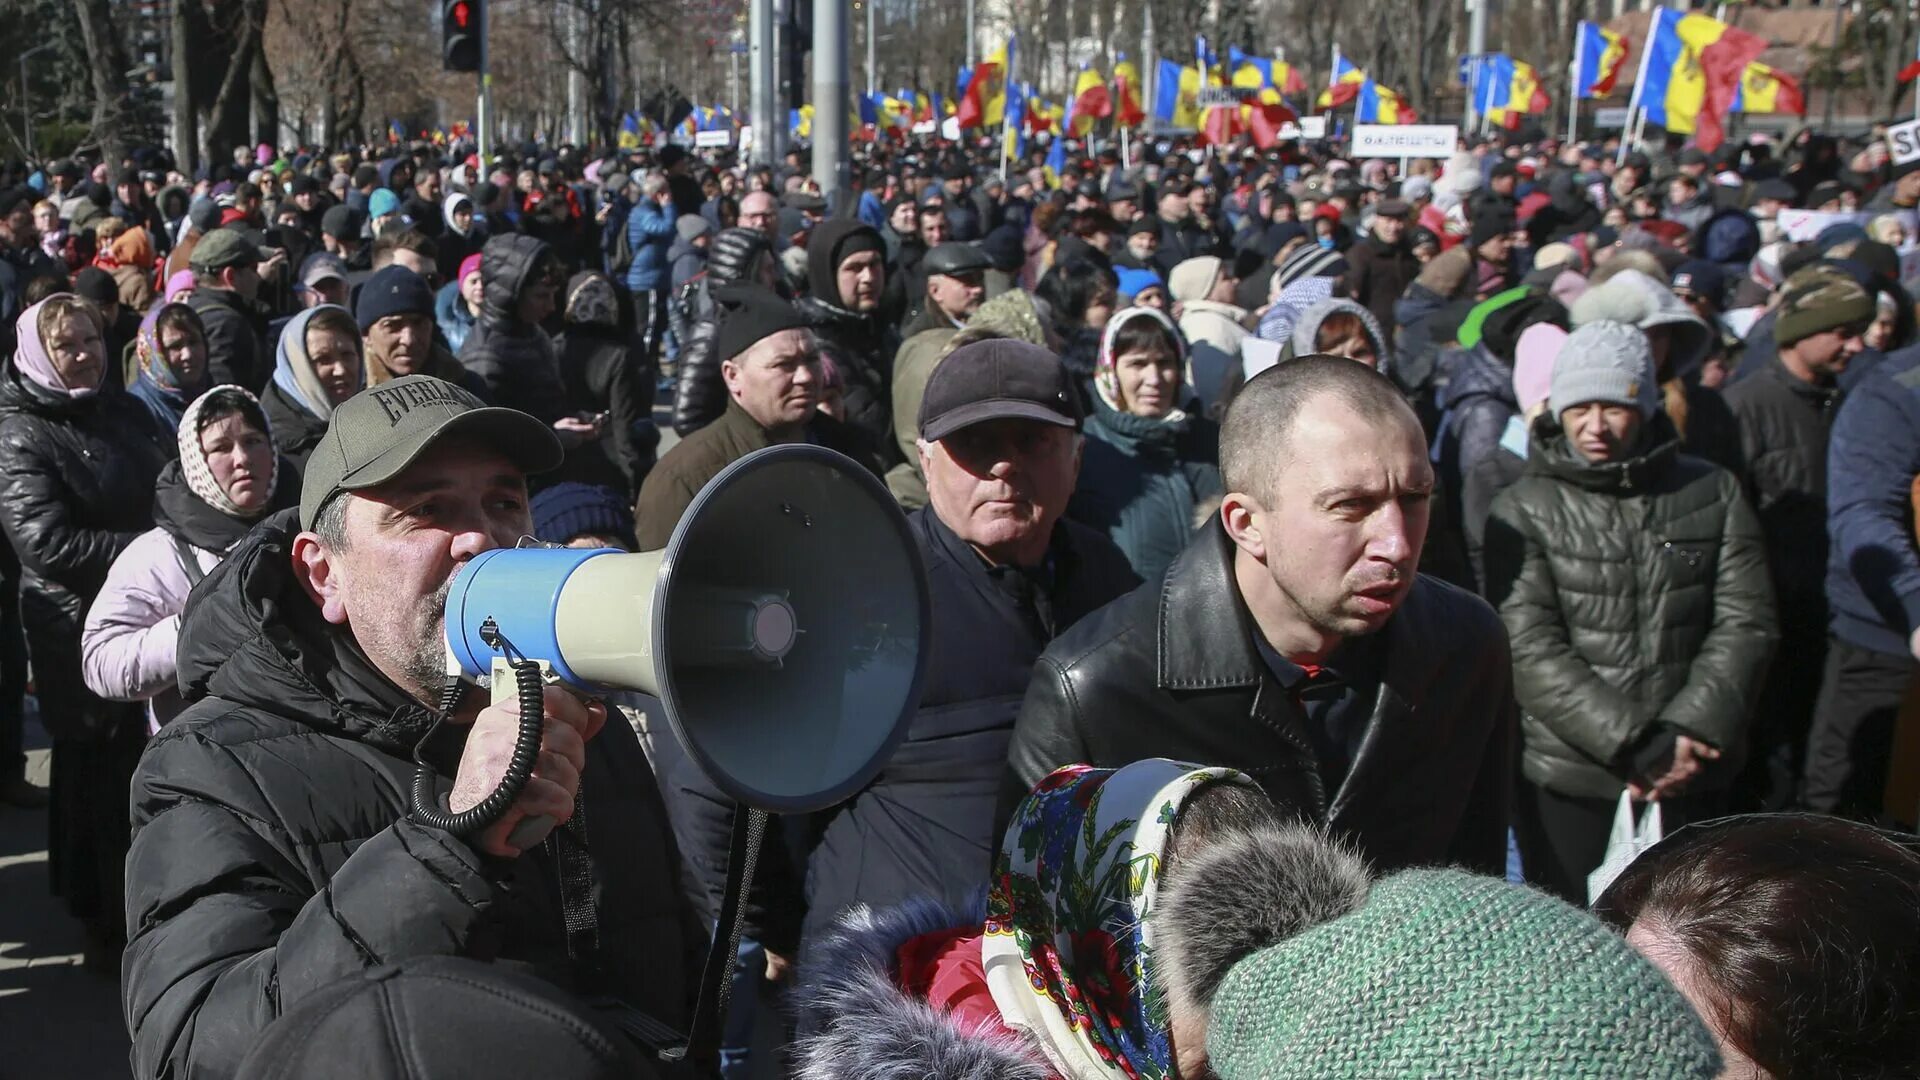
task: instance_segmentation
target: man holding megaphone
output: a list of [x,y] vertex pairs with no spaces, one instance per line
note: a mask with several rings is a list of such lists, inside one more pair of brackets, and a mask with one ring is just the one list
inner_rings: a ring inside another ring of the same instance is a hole
[[[447,663],[442,614],[456,573],[479,554],[514,544],[531,530],[525,477],[559,466],[563,451],[551,430],[524,412],[484,406],[467,391],[429,376],[404,376],[343,401],[308,464],[300,510],[269,518],[195,591],[183,619],[178,661],[191,707],[150,742],[132,785],[134,838],[126,875],[129,934],[123,994],[136,1076],[232,1076],[267,1024],[336,979],[418,956],[461,956],[515,963],[578,995],[612,997],[668,1025],[686,1026],[706,932],[679,892],[679,862],[649,766],[629,725],[606,723],[606,708],[550,686],[544,692],[545,729],[531,777],[503,816],[466,839],[409,817],[416,749],[455,814],[481,802],[502,783],[521,721],[517,703],[460,710],[434,729]],[[519,851],[513,831],[528,816],[570,822],[553,840]],[[564,843],[580,843],[591,856],[587,879],[567,872]],[[596,918],[583,927],[573,918],[582,889]]]

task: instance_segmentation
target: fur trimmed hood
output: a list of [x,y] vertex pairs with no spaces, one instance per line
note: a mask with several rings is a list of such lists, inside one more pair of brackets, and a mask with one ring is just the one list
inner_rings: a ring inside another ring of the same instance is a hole
[[1573,328],[1600,321],[1622,322],[1646,332],[1665,326],[1673,336],[1665,378],[1694,375],[1701,368],[1713,342],[1710,329],[1666,284],[1635,268],[1618,271],[1603,283],[1591,287],[1575,301],[1570,310]]
[[1052,1080],[1054,1075],[1040,1052],[1022,1037],[1004,1032],[970,1030],[950,1016],[902,992],[893,974],[899,946],[920,935],[956,927],[982,925],[985,912],[984,896],[962,913],[934,900],[918,899],[877,912],[863,905],[847,911],[832,932],[812,945],[794,998],[801,1031],[807,1033],[794,1045],[796,1079],[810,1080]]

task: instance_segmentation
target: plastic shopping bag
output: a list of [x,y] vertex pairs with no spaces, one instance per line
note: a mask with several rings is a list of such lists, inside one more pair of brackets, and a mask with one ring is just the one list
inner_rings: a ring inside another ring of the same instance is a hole
[[1587,876],[1589,905],[1594,904],[1619,875],[1642,853],[1660,841],[1664,835],[1660,802],[1648,802],[1636,821],[1635,808],[1630,793],[1624,789],[1620,795],[1604,858],[1600,866]]

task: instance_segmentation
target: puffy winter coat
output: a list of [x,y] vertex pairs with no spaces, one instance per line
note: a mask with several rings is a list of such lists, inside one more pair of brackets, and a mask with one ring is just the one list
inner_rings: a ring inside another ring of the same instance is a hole
[[652,199],[642,199],[630,212],[627,219],[627,235],[633,258],[626,275],[626,285],[632,293],[668,288],[670,264],[668,253],[675,236],[675,215],[671,208],[663,208]]
[[0,369],[0,524],[21,565],[20,611],[33,666],[41,716],[55,739],[84,736],[109,720],[83,688],[80,641],[85,609],[101,588],[116,557],[151,525],[154,482],[169,455],[143,406],[122,392],[111,390],[80,398],[58,397],[25,380],[10,361]]
[[1495,500],[1485,539],[1489,599],[1499,607],[1513,643],[1515,691],[1523,712],[1523,775],[1561,795],[1606,799],[1619,796],[1632,755],[1648,741],[1668,732],[1690,736],[1722,750],[1724,756],[1695,786],[1725,784],[1736,770],[1747,727],[1778,631],[1758,521],[1731,473],[1679,452],[1678,438],[1660,413],[1646,427],[1637,457],[1595,465],[1581,458],[1549,416],[1533,427],[1526,473]]
[[1200,502],[1224,492],[1218,466],[1219,426],[1196,412],[1177,411],[1165,417],[1147,418],[1117,411],[1096,393],[1093,414],[1087,420],[1081,469],[1068,510],[1069,516],[1105,535],[1117,545],[1141,580],[1157,580],[1192,537],[1197,525],[1195,514]]
[[711,292],[715,286],[749,279],[759,260],[771,253],[765,234],[742,228],[728,228],[716,235],[709,250],[706,275],[689,284],[680,304],[686,311],[687,332],[679,338],[680,350],[677,358],[673,427],[682,438],[717,419],[725,409],[728,396],[720,370],[721,360],[713,354],[720,312]]
[[[484,859],[462,839],[409,819],[414,749],[432,726],[432,713],[385,680],[340,627],[326,622],[292,576],[289,551],[298,525],[289,511],[266,520],[197,590],[185,613],[178,656],[180,689],[193,704],[149,742],[132,784],[133,841],[127,865],[128,945],[122,991],[136,1077],[231,1077],[266,1025],[340,977],[417,956],[454,955],[516,963],[575,993],[604,990],[668,1024],[685,1025],[706,933],[680,895],[678,860],[648,765],[630,725],[610,722],[587,747],[582,813],[593,864],[597,949],[570,960],[555,850],[562,832],[515,860]],[[421,753],[440,773],[443,800],[467,729],[453,725],[426,739]]]
[[520,409],[549,424],[568,414],[568,403],[553,343],[541,326],[524,324],[517,315],[517,304],[539,262],[551,251],[546,243],[528,236],[511,234],[489,238],[483,250],[484,291],[481,315],[458,356],[461,363],[483,383],[485,400]]

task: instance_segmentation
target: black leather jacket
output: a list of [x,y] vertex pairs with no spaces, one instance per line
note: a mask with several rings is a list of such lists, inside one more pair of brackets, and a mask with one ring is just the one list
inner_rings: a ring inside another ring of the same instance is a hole
[[1486,874],[1504,867],[1509,794],[1515,774],[1516,712],[1507,639],[1499,619],[1484,600],[1423,575],[1384,629],[1384,675],[1353,765],[1337,791],[1326,791],[1301,711],[1278,683],[1254,643],[1256,627],[1233,578],[1233,545],[1215,518],[1158,581],[1152,581],[1082,621],[1052,643],[1038,662],[1014,732],[1000,807],[1003,822],[1034,783],[1062,764],[1082,762],[1109,768],[1156,756],[1239,769],[1254,778],[1284,812],[1322,823],[1354,839],[1378,870],[1437,863],[1461,864]]

